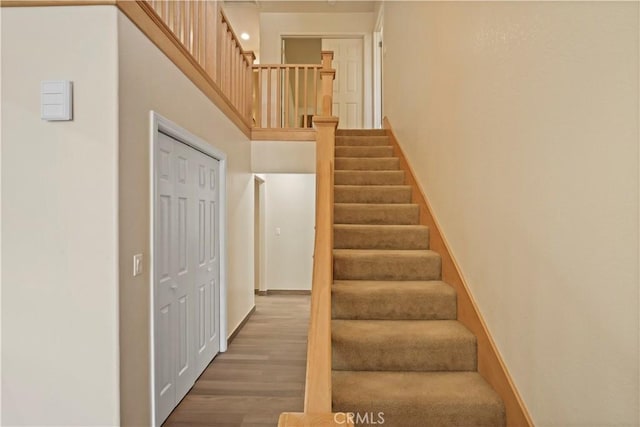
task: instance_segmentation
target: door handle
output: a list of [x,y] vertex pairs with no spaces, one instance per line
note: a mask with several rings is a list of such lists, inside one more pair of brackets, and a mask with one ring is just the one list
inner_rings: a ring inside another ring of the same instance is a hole
[[178,285],[174,283],[173,282],[170,286],[170,287],[172,290],[176,290],[178,287]]
[[210,268],[209,266],[207,269],[208,272],[211,272],[212,270],[211,266]]

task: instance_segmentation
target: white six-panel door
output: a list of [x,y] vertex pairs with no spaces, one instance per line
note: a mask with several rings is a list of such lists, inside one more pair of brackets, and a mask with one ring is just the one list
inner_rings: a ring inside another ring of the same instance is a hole
[[333,115],[339,117],[339,128],[363,128],[363,38],[350,38],[344,39],[330,38],[322,40],[322,50],[329,50],[334,52],[333,66],[336,71],[336,77],[334,81],[333,106]]
[[154,269],[155,355],[156,420],[159,425],[193,385],[197,377],[219,351],[220,275],[218,216],[219,212],[218,161],[160,132],[157,147],[155,226],[154,234],[155,250]]

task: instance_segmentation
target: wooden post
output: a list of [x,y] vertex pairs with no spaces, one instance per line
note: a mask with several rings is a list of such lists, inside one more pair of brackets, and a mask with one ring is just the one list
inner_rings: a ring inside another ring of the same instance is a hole
[[322,69],[320,70],[320,74],[322,82],[322,109],[321,114],[324,116],[332,116],[333,81],[335,78],[335,69],[332,68],[333,52],[331,51],[322,51]]

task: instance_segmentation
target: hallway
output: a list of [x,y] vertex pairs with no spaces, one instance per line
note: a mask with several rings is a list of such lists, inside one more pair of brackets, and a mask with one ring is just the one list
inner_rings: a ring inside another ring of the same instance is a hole
[[305,377],[306,347],[310,297],[295,295],[277,295],[273,296],[256,296],[256,311],[229,346],[228,351],[217,356],[200,377],[187,395],[172,413],[163,425],[169,427],[200,426],[223,427],[275,427],[280,413],[302,411],[303,407]]

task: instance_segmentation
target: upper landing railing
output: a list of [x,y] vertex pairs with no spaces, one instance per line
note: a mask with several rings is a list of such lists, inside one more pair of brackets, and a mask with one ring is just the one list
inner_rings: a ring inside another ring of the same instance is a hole
[[136,1],[151,14],[157,23],[165,28],[177,39],[192,61],[196,63],[214,85],[222,98],[257,139],[284,137],[291,131],[290,135],[305,135],[309,140],[309,133],[300,133],[312,129],[314,117],[331,115],[332,103],[325,104],[324,100],[332,97],[332,93],[326,93],[327,86],[323,81],[323,75],[330,76],[333,81],[332,67],[333,52],[322,52],[322,64],[253,64],[255,57],[253,52],[244,50],[229,21],[218,2],[190,0],[178,1],[156,0]]

